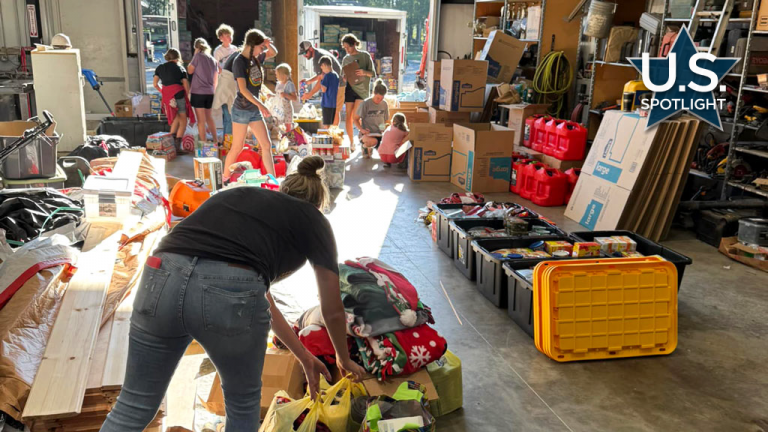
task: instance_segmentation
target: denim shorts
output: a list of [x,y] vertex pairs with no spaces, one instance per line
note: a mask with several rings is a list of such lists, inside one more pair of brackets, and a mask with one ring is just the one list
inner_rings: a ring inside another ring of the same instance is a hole
[[236,106],[233,106],[231,114],[232,122],[240,124],[249,124],[253,122],[261,121],[263,118],[259,109],[253,110],[254,111],[240,109]]

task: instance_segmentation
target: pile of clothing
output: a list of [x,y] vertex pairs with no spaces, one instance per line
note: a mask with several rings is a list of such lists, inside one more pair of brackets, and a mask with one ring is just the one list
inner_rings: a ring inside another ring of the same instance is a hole
[[[391,376],[413,373],[442,356],[448,347],[445,339],[428,324],[434,324],[431,310],[420,301],[416,289],[401,273],[379,260],[372,258],[358,258],[339,265],[341,295],[346,314],[348,347],[354,359],[370,373],[383,380]],[[296,324],[295,329],[303,345],[314,355],[332,364],[335,360],[335,352],[322,318],[320,307],[316,306],[304,312]]]
[[0,192],[0,229],[5,230],[5,239],[17,245],[28,242],[39,237],[42,233],[71,226],[73,231],[81,222],[83,205],[81,201],[69,197],[54,189],[45,189],[17,190],[5,189]]

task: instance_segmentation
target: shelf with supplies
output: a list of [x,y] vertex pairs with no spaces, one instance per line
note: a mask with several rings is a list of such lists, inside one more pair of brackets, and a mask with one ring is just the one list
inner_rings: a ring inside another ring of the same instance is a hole
[[763,197],[768,198],[768,191],[763,190],[758,188],[751,185],[739,183],[734,181],[728,181],[726,185],[733,187],[755,194],[759,195]]
[[[742,128],[747,130],[751,130],[755,131],[759,129],[759,127],[757,126],[748,125],[741,123],[736,123],[735,126],[738,128]],[[722,120],[722,124],[727,125],[734,125],[734,123],[735,122],[726,120]]]
[[607,62],[600,60],[594,60],[593,63],[601,65],[613,66],[634,68],[635,67],[631,64],[627,63],[613,62]]
[[759,157],[768,159],[768,151],[753,148],[745,147],[741,147],[737,146],[735,149],[736,152],[747,154]]
[[[482,35],[476,28],[472,37],[472,57],[484,49],[486,43],[489,39],[490,29],[494,28],[509,33],[513,22],[519,18],[533,16],[538,22],[534,25],[528,21],[527,30],[528,34],[524,31],[519,40],[526,43],[539,44],[544,20],[544,13],[546,6],[546,0],[474,0],[473,20],[475,24],[484,19],[486,26]],[[536,65],[540,59],[539,50],[536,50]],[[530,15],[537,11],[536,15]]]
[[767,93],[768,93],[768,89],[764,89],[757,87],[748,86],[744,86],[743,89],[743,90],[752,92]]

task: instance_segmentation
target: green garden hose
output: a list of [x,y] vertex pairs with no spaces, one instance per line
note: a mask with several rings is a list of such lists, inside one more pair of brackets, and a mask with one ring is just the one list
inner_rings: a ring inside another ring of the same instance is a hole
[[537,103],[551,103],[552,106],[549,111],[550,115],[560,118],[565,118],[566,100],[567,93],[571,90],[571,86],[573,82],[573,72],[569,60],[562,51],[551,51],[546,55],[541,63],[537,68],[534,76],[533,87],[538,95]]

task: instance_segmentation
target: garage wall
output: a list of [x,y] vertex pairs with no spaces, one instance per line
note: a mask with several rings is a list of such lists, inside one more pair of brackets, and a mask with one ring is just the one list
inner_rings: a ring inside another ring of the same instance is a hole
[[[474,6],[470,4],[445,4],[440,7],[440,13],[438,37],[438,51],[448,51],[454,59],[471,53],[472,30],[467,24],[472,21],[472,17],[474,12]],[[434,58],[447,58],[443,55]]]
[[25,18],[26,5],[24,0],[0,0],[0,13],[1,17],[0,28],[0,47],[4,46],[13,47],[28,46],[27,28]]
[[[61,20],[61,31],[69,36],[73,46],[80,50],[82,68],[93,69],[104,82],[101,90],[110,105],[122,99],[128,87],[128,73],[123,0],[102,1],[82,0],[59,0],[59,12]],[[87,83],[84,92],[86,113],[104,114],[108,111],[97,94]]]

